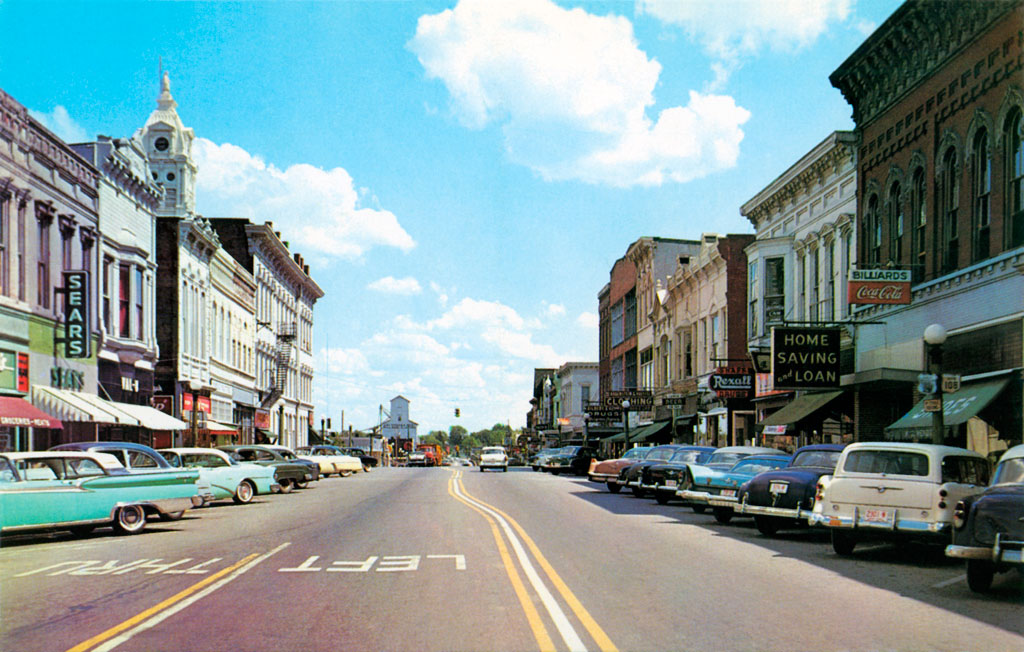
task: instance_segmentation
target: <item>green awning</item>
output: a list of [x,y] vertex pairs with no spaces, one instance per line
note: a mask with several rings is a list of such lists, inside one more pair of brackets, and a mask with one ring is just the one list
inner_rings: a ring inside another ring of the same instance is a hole
[[601,439],[602,442],[620,442],[624,441],[625,437],[625,433],[621,431],[620,433],[606,437]]
[[[956,392],[942,395],[943,403],[943,422],[946,427],[962,424],[979,413],[1009,384],[1009,377],[995,380],[966,383]],[[924,411],[925,397],[905,415],[885,429],[888,438],[896,434],[894,431],[904,431],[899,438],[916,434],[909,431],[920,431],[920,436],[926,436],[932,430],[932,413]]]
[[807,418],[844,393],[840,391],[828,391],[801,395],[785,406],[760,422],[761,426],[789,425],[794,424]]
[[646,442],[656,438],[672,425],[670,421],[659,421],[644,427],[642,435],[635,438],[631,437],[631,441],[642,442]]

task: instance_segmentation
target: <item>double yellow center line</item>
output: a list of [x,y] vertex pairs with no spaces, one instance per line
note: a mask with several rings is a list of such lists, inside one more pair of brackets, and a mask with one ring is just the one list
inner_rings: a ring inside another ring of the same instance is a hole
[[617,652],[617,648],[557,573],[534,542],[520,525],[503,511],[468,494],[462,485],[461,470],[455,470],[449,479],[448,492],[452,497],[482,515],[489,523],[508,576],[523,609],[539,648],[543,652],[556,650],[554,643],[519,574],[501,532],[504,531],[519,560],[523,570],[569,649],[583,651],[587,649],[540,579],[522,548],[520,537],[551,583],[602,652]]

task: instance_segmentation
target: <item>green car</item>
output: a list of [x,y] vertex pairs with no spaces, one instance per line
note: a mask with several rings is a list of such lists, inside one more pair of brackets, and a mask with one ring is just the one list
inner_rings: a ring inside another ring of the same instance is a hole
[[89,533],[96,527],[110,525],[118,534],[134,534],[143,530],[148,518],[155,515],[172,514],[191,508],[199,471],[189,469],[149,473],[129,473],[114,455],[104,453],[61,451],[0,453],[0,535],[32,530],[65,529],[81,535]]

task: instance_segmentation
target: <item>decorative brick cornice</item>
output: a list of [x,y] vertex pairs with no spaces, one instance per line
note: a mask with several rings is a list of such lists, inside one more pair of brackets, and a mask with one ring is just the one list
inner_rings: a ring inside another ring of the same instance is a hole
[[854,122],[858,125],[869,123],[908,92],[933,74],[989,26],[1022,4],[1021,0],[995,0],[959,2],[942,2],[931,0],[910,0],[903,5],[856,50],[829,78],[833,86],[840,90],[853,109]]

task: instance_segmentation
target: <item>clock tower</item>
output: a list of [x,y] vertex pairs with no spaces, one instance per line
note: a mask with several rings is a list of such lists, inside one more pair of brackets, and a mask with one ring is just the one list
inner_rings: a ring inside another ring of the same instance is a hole
[[193,129],[185,127],[176,111],[177,104],[171,95],[169,75],[165,72],[161,81],[161,90],[158,100],[158,106],[149,117],[145,125],[134,134],[133,138],[147,155],[154,181],[165,189],[164,197],[155,210],[157,216],[189,219],[195,215],[195,191],[197,167],[191,156],[191,150],[195,135]]

